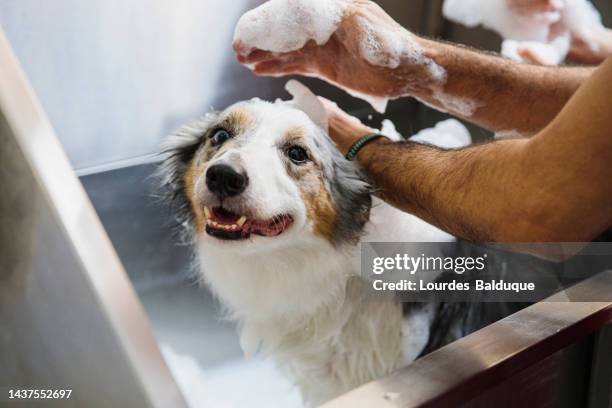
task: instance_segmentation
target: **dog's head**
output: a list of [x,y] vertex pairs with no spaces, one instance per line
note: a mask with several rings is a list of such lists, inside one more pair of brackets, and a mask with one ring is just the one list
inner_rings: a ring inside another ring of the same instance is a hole
[[233,105],[221,112],[209,114],[203,119],[183,127],[169,139],[168,154],[164,167],[168,183],[178,199],[184,202],[184,223],[190,226],[200,244],[216,251],[239,250],[244,253],[301,244],[306,240],[323,240],[336,247],[357,242],[368,218],[371,203],[370,190],[358,167],[344,159],[323,129],[313,122],[307,114],[286,102],[271,103],[255,99]]

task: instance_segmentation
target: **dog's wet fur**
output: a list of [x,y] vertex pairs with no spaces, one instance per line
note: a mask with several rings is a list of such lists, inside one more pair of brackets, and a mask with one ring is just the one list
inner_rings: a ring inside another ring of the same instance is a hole
[[[360,258],[359,245],[360,241],[417,242],[452,241],[452,237],[419,219],[372,198],[372,189],[360,168],[343,157],[325,132],[303,112],[282,101],[271,103],[255,99],[233,105],[221,112],[215,112],[180,129],[170,137],[166,146],[167,158],[163,165],[164,178],[176,204],[173,211],[196,248],[201,279],[220,300],[228,316],[239,321],[242,348],[247,355],[257,351],[269,353],[297,384],[307,405],[317,405],[371,380],[387,375],[421,355],[476,328],[464,325],[456,330],[458,320],[474,311],[472,306],[449,307],[439,304],[402,305],[392,298],[387,302],[364,302],[361,296]],[[219,186],[218,179],[209,175],[214,165],[223,177],[230,179],[228,186]]]

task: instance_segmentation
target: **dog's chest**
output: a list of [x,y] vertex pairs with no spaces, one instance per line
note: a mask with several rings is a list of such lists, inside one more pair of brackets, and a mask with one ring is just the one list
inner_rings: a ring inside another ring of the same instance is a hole
[[367,302],[350,302],[345,306],[350,309],[342,318],[342,313],[334,320],[332,315],[329,322],[317,321],[318,327],[305,327],[303,338],[299,339],[299,335],[293,333],[294,338],[274,354],[277,361],[296,382],[307,404],[315,406],[365,383],[389,374],[403,364],[402,337],[402,315],[401,308],[397,303]]

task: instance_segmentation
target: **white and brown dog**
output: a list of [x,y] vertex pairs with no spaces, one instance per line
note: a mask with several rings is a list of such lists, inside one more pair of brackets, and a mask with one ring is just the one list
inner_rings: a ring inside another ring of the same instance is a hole
[[416,358],[427,344],[434,308],[422,307],[405,317],[398,302],[361,302],[359,241],[448,241],[448,235],[419,219],[379,201],[372,205],[371,189],[359,167],[342,156],[327,135],[323,109],[314,96],[293,81],[288,87],[294,95],[294,101],[269,103],[256,99],[239,103],[182,128],[170,139],[164,169],[167,181],[176,196],[184,201],[184,224],[190,227],[198,251],[202,278],[241,327],[241,344],[246,354],[260,350],[271,354],[281,368],[290,373],[309,405],[319,404],[359,385],[387,374]]

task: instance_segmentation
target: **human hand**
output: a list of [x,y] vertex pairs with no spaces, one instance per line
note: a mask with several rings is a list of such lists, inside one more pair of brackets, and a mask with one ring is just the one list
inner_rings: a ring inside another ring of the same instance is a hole
[[[581,22],[582,27],[575,27],[567,23],[573,19],[564,18],[562,13],[573,14],[584,12],[584,10],[575,8],[565,0],[506,0],[509,9],[519,15],[526,17],[553,16],[558,13],[556,18],[541,18],[540,22],[545,24],[548,19],[549,29],[549,41],[553,41],[560,36],[569,36],[570,49],[567,58],[574,62],[592,65],[596,65],[602,62],[608,57],[612,55],[612,30],[606,29],[598,23],[590,27],[587,22]],[[518,52],[525,61],[541,65],[545,63],[542,59],[528,48],[519,48]]]
[[329,125],[329,134],[342,154],[346,155],[349,150],[355,142],[365,135],[377,132],[378,131],[365,125],[358,119],[348,114],[339,108],[337,104],[323,97],[319,97],[327,112]]
[[520,15],[526,16],[530,16],[537,13],[554,12],[558,12],[564,9],[564,0],[506,0],[508,7],[513,11]]
[[579,63],[591,65],[598,65],[612,55],[612,30],[608,29],[598,30],[588,40],[578,36],[573,36],[568,58],[570,60]]
[[[380,7],[372,1],[362,0],[352,0],[347,2],[343,19],[335,32],[323,46],[311,40],[300,50],[283,53],[275,53],[258,49],[251,49],[237,39],[233,45],[239,61],[244,64],[253,64],[253,70],[257,75],[278,76],[296,74],[320,77],[340,86],[369,95],[383,97],[398,97],[406,94],[405,61],[414,61],[414,55],[420,50],[417,38],[398,24]],[[427,80],[423,74],[429,67],[413,63],[408,69],[412,75],[407,76],[423,82]]]

